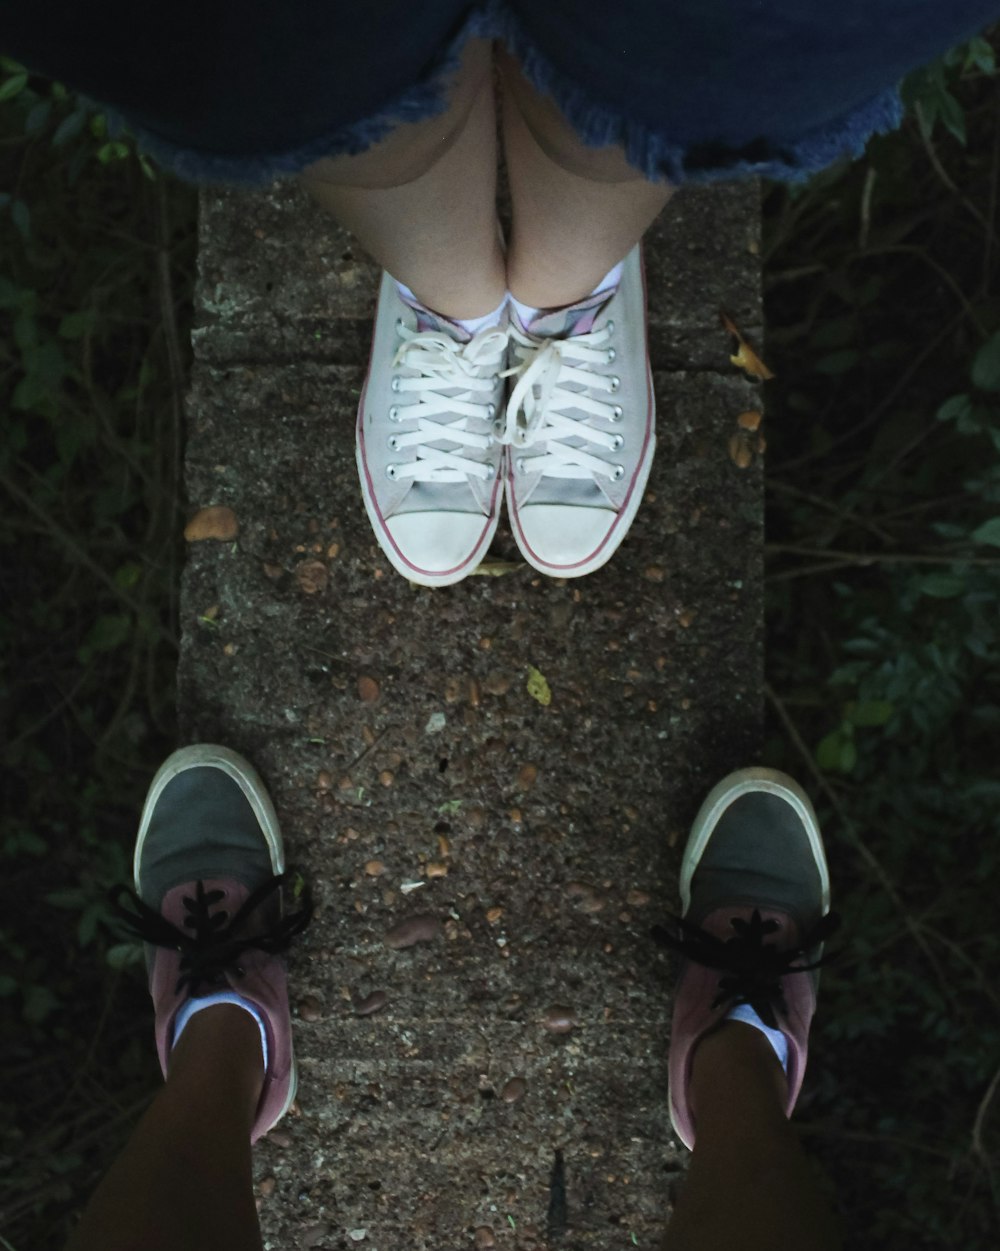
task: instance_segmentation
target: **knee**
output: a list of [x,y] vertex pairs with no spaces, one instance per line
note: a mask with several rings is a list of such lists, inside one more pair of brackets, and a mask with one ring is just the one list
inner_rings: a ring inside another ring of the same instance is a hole
[[593,182],[615,184],[643,181],[643,174],[628,163],[623,149],[616,146],[591,147],[585,144],[568,122],[551,97],[541,94],[525,78],[514,58],[501,49],[497,58],[500,69],[505,113],[512,111],[511,123],[522,125],[548,159],[570,174]]
[[401,124],[366,151],[357,155],[325,158],[308,167],[301,176],[305,183],[373,190],[388,190],[414,182],[432,169],[450,149],[464,130],[474,109],[486,105],[493,111],[492,45],[486,40],[470,40],[463,51],[461,63],[450,83],[447,106],[441,113],[418,122]]
[[303,183],[371,190],[388,190],[414,182],[424,175],[445,155],[462,129],[465,120],[450,117],[446,120],[434,119],[415,124],[403,124],[368,150],[358,155],[324,158],[305,169],[301,176]]

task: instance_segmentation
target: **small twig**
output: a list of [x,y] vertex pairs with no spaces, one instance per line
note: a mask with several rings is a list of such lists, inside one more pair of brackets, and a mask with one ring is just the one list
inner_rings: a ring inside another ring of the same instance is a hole
[[769,684],[765,682],[764,693],[817,784],[826,796],[839,818],[848,841],[864,863],[868,866],[898,911],[915,942],[927,958],[947,999],[951,999],[949,983],[919,925],[914,919],[888,874],[876,856],[860,837],[853,821],[803,740],[784,703]]
[[769,478],[766,482],[766,489],[798,498],[810,503],[822,510],[831,513],[841,521],[851,521],[858,526],[868,530],[888,544],[898,541],[874,521],[866,518],[825,498],[786,482]]
[[[0,474],[0,487],[20,503],[23,507],[44,524],[46,530],[77,562],[85,567],[97,578],[124,604],[138,616],[142,610],[140,605],[101,568],[65,529],[32,498],[5,474]],[[178,645],[172,634],[157,622],[154,626],[175,649]]]
[[827,562],[793,568],[775,573],[765,573],[765,582],[769,584],[818,575],[840,569],[853,567],[853,562],[842,560],[832,560]]
[[[187,382],[175,313],[176,304],[171,269],[170,234],[169,219],[164,180],[160,179],[157,184],[156,199],[157,253],[156,258],[157,287],[170,382],[170,455],[166,496],[169,501],[168,531],[172,531],[173,514],[176,513],[182,479],[183,435],[183,404]],[[168,583],[170,602],[170,622],[178,621],[177,581],[172,568]]]
[[897,400],[926,360],[936,352],[942,343],[949,339],[964,315],[964,310],[960,310],[934,338],[915,356],[893,386],[863,419],[839,435],[821,449],[804,453],[799,456],[771,467],[771,472],[784,475],[817,459],[826,458],[838,447],[848,442],[881,419],[884,414]]
[[867,567],[878,564],[961,564],[990,567],[1000,566],[1000,557],[982,557],[968,556],[958,552],[953,554],[917,553],[866,553],[806,547],[793,544],[766,543],[764,553],[777,553],[836,561],[845,566]]
[[821,1123],[813,1123],[796,1121],[797,1132],[803,1135],[850,1141],[858,1141],[902,1147],[908,1150],[934,1156],[938,1158],[950,1161],[954,1155],[951,1151],[894,1135],[880,1134],[873,1132],[859,1131],[836,1128],[827,1128]]
[[983,1141],[983,1130],[987,1112],[1000,1084],[1000,1068],[998,1068],[993,1077],[979,1105],[973,1127],[972,1134],[972,1144],[973,1152],[981,1158],[992,1175],[992,1163],[990,1155]]
[[[991,222],[996,220],[998,182],[998,173],[1000,173],[1000,91],[995,91],[994,128],[990,176],[990,184],[987,219]],[[982,296],[989,294],[991,283],[991,271],[994,237],[993,230],[986,230],[985,235],[981,289]]]
[[922,106],[918,101],[915,106],[919,124],[917,128],[926,153],[933,169],[944,186],[962,205],[973,217],[980,226],[992,237],[993,231],[992,224],[954,182],[941,163],[933,144]]
[[858,237],[858,251],[864,253],[867,247],[871,223],[871,205],[875,183],[877,179],[877,170],[873,165],[869,164],[865,177],[862,191],[860,207],[860,219]]
[[969,318],[985,340],[990,337],[990,331],[980,319],[971,303],[959,284],[949,271],[932,258],[923,248],[914,245],[900,244],[886,244],[872,249],[866,254],[870,257],[881,255],[909,255],[925,263],[946,286],[950,289],[961,306],[963,314]]

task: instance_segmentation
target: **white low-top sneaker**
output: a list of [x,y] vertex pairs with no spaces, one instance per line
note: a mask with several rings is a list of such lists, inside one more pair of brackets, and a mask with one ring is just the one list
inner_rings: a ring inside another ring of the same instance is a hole
[[503,437],[510,446],[506,493],[513,535],[526,561],[541,572],[560,577],[583,576],[601,567],[618,548],[637,512],[651,466],[655,443],[655,407],[647,344],[645,291],[639,245],[626,257],[619,286],[610,298],[590,297],[569,308],[543,313],[525,328],[512,313],[510,329],[514,383],[506,409]]
[[483,558],[497,527],[502,500],[502,441],[493,427],[502,402],[508,333],[505,311],[503,323],[465,339],[460,328],[404,301],[391,275],[383,274],[376,316],[370,364],[359,407],[357,430],[357,461],[365,506],[377,539],[392,565],[411,581],[432,587],[454,583],[468,575]]

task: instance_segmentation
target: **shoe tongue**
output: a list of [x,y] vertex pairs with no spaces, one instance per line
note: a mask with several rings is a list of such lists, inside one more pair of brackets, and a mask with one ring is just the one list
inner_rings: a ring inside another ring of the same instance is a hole
[[421,332],[428,331],[445,334],[460,343],[466,343],[471,341],[472,336],[462,327],[450,319],[431,310],[417,301],[400,292],[400,298],[416,315],[417,330]]
[[[590,332],[593,328],[597,316],[614,295],[616,287],[594,293],[575,303],[554,308],[542,308],[522,330],[536,337],[549,338],[563,338]],[[517,316],[516,309],[511,315]]]

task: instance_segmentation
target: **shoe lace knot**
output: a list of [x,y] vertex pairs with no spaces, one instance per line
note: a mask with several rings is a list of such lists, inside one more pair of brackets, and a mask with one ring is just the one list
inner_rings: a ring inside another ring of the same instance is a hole
[[611,323],[591,331],[562,338],[533,339],[512,325],[510,334],[521,360],[505,373],[516,378],[498,431],[505,442],[519,449],[545,444],[530,460],[531,471],[559,477],[585,477],[596,474],[614,479],[617,466],[597,453],[614,453],[624,445],[623,435],[606,427],[621,421],[621,409],[612,398],[620,386],[620,379],[607,369],[615,355],[609,347]]
[[[263,927],[254,915],[276,893],[287,880],[289,874],[283,873],[269,878],[251,892],[233,915],[217,905],[225,898],[222,889],[207,890],[203,881],[196,881],[194,895],[184,895],[182,899],[185,914],[181,928],[147,905],[134,891],[123,885],[116,886],[110,893],[111,906],[130,932],[143,942],[180,952],[180,974],[175,989],[178,994],[186,988],[193,997],[204,984],[213,987],[224,983],[228,971],[242,977],[241,958],[252,948],[274,955],[286,950],[294,938],[306,928],[312,918],[313,906],[307,890],[303,895],[300,909],[284,915],[279,914]],[[252,918],[259,922],[252,932],[247,931]]]
[[401,371],[393,377],[393,392],[410,397],[410,402],[392,408],[390,419],[407,427],[391,437],[391,450],[404,453],[407,458],[393,465],[392,478],[431,482],[461,481],[470,476],[485,480],[492,476],[487,454],[496,441],[491,425],[496,411],[495,398],[509,339],[506,329],[497,326],[481,331],[467,342],[459,342],[443,330],[412,330],[400,320],[396,328],[401,341],[392,359],[392,369]]
[[764,920],[756,907],[748,919],[737,916],[729,918],[733,934],[724,940],[685,919],[671,914],[670,919],[676,927],[675,933],[662,926],[654,927],[653,936],[658,943],[680,953],[686,958],[722,974],[712,1009],[745,1003],[750,1005],[769,1028],[779,1028],[775,1013],[788,1014],[781,980],[790,974],[805,973],[827,964],[836,958],[836,952],[806,963],[795,963],[805,958],[839,928],[840,916],[832,912],[825,915],[792,947],[781,947],[763,940],[781,929],[780,923],[772,918]]

